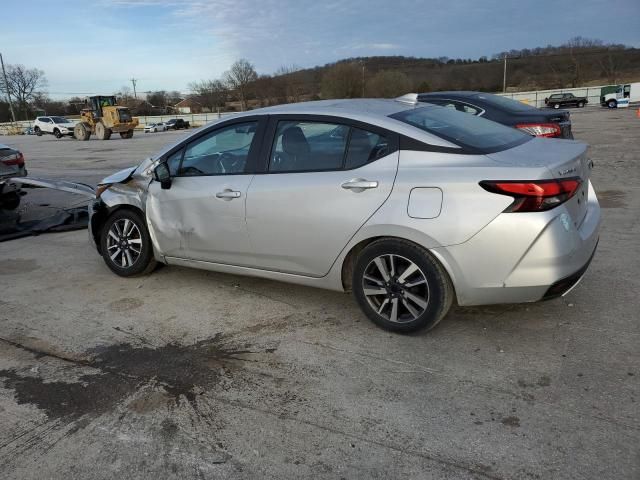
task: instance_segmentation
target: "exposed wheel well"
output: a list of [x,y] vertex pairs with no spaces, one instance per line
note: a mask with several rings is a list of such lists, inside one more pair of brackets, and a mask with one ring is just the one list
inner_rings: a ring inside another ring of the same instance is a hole
[[91,218],[91,230],[94,242],[99,252],[101,253],[101,245],[100,238],[101,232],[108,218],[113,215],[116,211],[123,210],[130,210],[139,214],[144,218],[145,216],[141,209],[132,205],[125,204],[117,205],[111,208],[101,203],[102,207],[95,209],[93,216]]

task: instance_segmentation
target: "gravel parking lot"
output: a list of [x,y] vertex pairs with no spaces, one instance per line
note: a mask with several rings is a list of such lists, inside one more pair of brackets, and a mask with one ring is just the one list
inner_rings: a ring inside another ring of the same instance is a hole
[[[433,332],[408,336],[390,334],[370,324],[349,295],[261,280],[172,267],[135,280],[113,276],[88,242],[86,231],[52,234],[0,243],[0,477],[8,479],[167,478],[323,478],[640,479],[640,280],[640,121],[633,110],[573,109],[574,136],[589,143],[595,167],[592,180],[599,195],[604,214],[599,249],[582,283],[566,297],[543,303],[454,309]],[[3,137],[1,141],[24,151],[30,175],[94,183],[111,172],[134,164],[184,132],[168,132],[85,142],[49,137]],[[78,202],[66,195],[39,190],[25,196],[25,209],[44,203]]]

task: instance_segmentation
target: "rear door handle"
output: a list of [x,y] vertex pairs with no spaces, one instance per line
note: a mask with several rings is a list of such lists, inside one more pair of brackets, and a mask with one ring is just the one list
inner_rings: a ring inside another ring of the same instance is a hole
[[224,191],[216,193],[216,198],[228,200],[241,197],[241,192],[228,189],[225,189]]
[[362,191],[367,189],[378,188],[378,181],[370,181],[363,179],[358,178],[346,182],[341,185],[342,188],[357,191]]

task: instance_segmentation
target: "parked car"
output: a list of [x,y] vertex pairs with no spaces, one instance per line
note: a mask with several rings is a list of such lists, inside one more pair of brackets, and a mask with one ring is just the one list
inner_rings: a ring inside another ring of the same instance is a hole
[[0,209],[14,210],[20,205],[21,193],[20,186],[9,180],[14,177],[23,177],[27,176],[27,171],[23,154],[18,150],[0,143]]
[[166,122],[166,123],[167,130],[174,129],[172,130],[185,129],[191,128],[189,122],[181,118],[177,118],[179,119],[171,119]]
[[152,123],[144,126],[144,133],[156,132],[160,132],[168,130],[167,129],[166,125],[162,122],[158,122],[160,123]]
[[43,134],[52,134],[57,138],[61,138],[64,136],[74,136],[74,131],[75,123],[63,117],[57,116],[43,116],[41,117],[37,117],[34,123],[34,133],[39,136]]
[[580,280],[591,260],[598,241],[600,208],[590,180],[591,168],[585,143],[537,138],[480,117],[420,102],[413,100],[335,100],[284,105],[255,110],[214,122],[140,163],[102,180],[89,207],[91,237],[109,269],[123,277],[149,273],[157,262],[253,276],[342,291],[352,291],[363,312],[380,327],[401,332],[433,327],[444,317],[452,304],[473,305],[538,301],[564,294]]
[[549,97],[545,99],[545,104],[550,108],[558,109],[562,107],[567,107],[574,106],[578,108],[584,107],[588,102],[587,97],[579,97],[575,96],[571,93],[562,93],[560,94],[553,94]]
[[535,136],[564,138],[573,140],[572,127],[569,111],[558,111],[551,113],[503,96],[473,91],[465,92],[454,91],[456,92],[439,92],[418,94],[418,99],[422,102],[426,102],[455,109],[459,111],[483,117],[511,127],[517,128]]

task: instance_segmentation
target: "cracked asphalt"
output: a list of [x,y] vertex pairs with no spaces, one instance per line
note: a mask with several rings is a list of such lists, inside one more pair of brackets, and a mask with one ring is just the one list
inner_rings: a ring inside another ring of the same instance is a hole
[[[86,231],[49,234],[0,243],[0,477],[8,479],[217,478],[273,478],[640,479],[640,280],[640,121],[633,110],[573,109],[574,135],[591,144],[594,186],[600,195],[604,215],[599,249],[582,283],[566,297],[543,303],[454,309],[433,332],[408,336],[390,334],[375,327],[362,315],[349,295],[261,280],[173,267],[163,268],[144,278],[124,279],[112,275],[88,242]],[[179,135],[172,132],[120,140],[79,142],[49,137],[3,137],[3,142],[23,150],[31,176],[92,182],[140,160]],[[44,203],[74,203],[79,199],[39,190],[24,197],[26,210]]]

